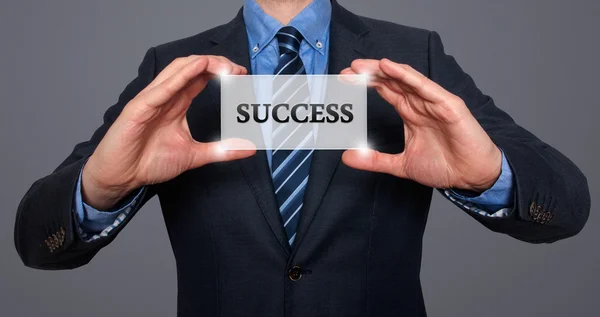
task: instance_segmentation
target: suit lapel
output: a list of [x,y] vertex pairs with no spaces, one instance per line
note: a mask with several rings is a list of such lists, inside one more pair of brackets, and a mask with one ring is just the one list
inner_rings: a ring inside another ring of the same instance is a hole
[[[239,165],[252,191],[265,219],[279,242],[287,256],[291,250],[281,218],[276,198],[270,171],[265,151],[258,151],[254,156],[234,162]],[[238,14],[221,33],[216,34],[211,40],[217,44],[209,53],[215,55],[225,56],[237,64],[246,67],[249,73],[252,72],[248,50],[248,41],[242,11],[241,9]],[[217,107],[221,106],[220,97],[220,89],[213,89]],[[215,83],[217,87],[219,83]]]
[[221,28],[219,32],[215,33],[210,39],[215,45],[209,50],[208,54],[224,56],[239,65],[246,67],[249,72],[251,71],[250,63],[250,59],[248,51],[248,40],[244,22],[242,9],[241,8],[235,18],[226,25]]
[[[336,1],[332,1],[332,18],[330,27],[329,54],[329,61],[328,74],[339,74],[344,68],[349,67],[352,61],[358,58],[363,58],[368,55],[367,45],[361,36],[367,32],[367,28],[359,18],[342,7]],[[304,198],[304,203],[300,217],[297,232],[297,237],[293,244],[294,252],[305,236],[316,213],[342,155],[343,151],[339,150],[319,150],[314,152],[311,164],[309,178]]]

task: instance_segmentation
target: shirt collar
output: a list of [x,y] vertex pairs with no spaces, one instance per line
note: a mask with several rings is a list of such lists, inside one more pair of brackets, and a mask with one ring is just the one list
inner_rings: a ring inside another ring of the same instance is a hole
[[[288,25],[296,27],[311,47],[323,55],[327,42],[332,8],[330,0],[313,0],[310,4],[297,15]],[[243,15],[249,40],[250,52],[250,56],[253,58],[273,39],[280,28],[285,25],[265,13],[259,5],[253,0],[245,0],[243,11]]]

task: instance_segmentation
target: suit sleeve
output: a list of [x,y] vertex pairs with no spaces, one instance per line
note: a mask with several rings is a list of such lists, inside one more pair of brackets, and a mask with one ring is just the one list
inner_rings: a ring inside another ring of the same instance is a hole
[[[570,160],[558,151],[515,123],[509,115],[497,107],[492,99],[477,88],[472,78],[462,70],[453,57],[445,54],[443,45],[437,32],[430,32],[429,41],[429,77],[449,91],[462,98],[472,113],[494,142],[504,153],[513,173],[515,189],[513,209],[507,217],[486,217],[477,213],[467,213],[492,231],[507,234],[517,239],[533,243],[549,243],[573,236],[582,230],[588,218],[590,209],[590,195],[586,177],[582,173]],[[468,211],[464,204],[453,202],[462,209]]]
[[99,250],[111,242],[143,204],[154,195],[152,188],[146,188],[144,195],[132,206],[129,217],[107,235],[92,241],[87,241],[81,236],[75,215],[74,197],[80,172],[87,159],[93,152],[109,128],[121,112],[125,105],[150,83],[155,78],[155,51],[152,47],[146,54],[138,70],[138,75],[125,89],[121,94],[116,104],[105,111],[103,125],[96,130],[89,141],[77,144],[71,154],[49,175],[34,182],[21,201],[18,208],[15,224],[14,235],[15,247],[24,264],[30,267],[42,269],[72,269],[83,265],[89,262]]
[[74,200],[74,216],[76,221],[77,229],[84,240],[89,241],[105,236],[117,226],[121,224],[125,218],[129,216],[131,211],[138,200],[142,199],[145,192],[145,187],[134,191],[124,198],[110,210],[98,210],[86,204],[83,200],[81,188],[81,173],[84,171],[81,171],[77,182]]

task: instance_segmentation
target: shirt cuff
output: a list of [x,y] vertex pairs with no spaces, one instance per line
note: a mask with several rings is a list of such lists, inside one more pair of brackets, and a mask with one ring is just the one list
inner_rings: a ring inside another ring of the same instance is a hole
[[127,217],[135,204],[140,198],[145,188],[141,188],[135,195],[130,195],[128,199],[119,204],[117,207],[107,211],[100,211],[90,206],[83,202],[81,186],[83,167],[78,178],[74,200],[75,208],[75,217],[79,226],[80,232],[85,236],[96,233],[108,233],[107,229],[116,227]]
[[501,173],[498,179],[491,188],[478,195],[471,196],[452,189],[446,189],[443,191],[445,195],[453,198],[465,204],[478,209],[485,215],[491,216],[499,211],[503,211],[507,215],[513,206],[514,194],[514,179],[512,171],[503,151],[502,153],[502,162]]

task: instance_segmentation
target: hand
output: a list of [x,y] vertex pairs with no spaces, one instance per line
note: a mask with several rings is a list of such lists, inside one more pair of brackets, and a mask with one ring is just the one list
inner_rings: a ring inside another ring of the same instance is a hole
[[201,143],[194,140],[191,135],[186,117],[186,113],[193,99],[202,91],[213,76],[223,73],[238,75],[247,73],[247,69],[219,56],[190,56],[183,58],[178,58],[165,68],[151,83],[126,105],[85,165],[82,176],[82,192],[84,201],[93,207],[105,210],[111,207],[133,190],[144,185],[165,182],[188,170],[214,162],[240,159],[253,155],[255,150],[234,150],[228,151],[225,149],[235,143],[242,148],[255,148],[247,141],[236,139],[225,140],[221,142]]
[[446,90],[409,66],[395,63],[387,59],[379,60],[355,60],[350,67],[343,70],[341,74],[370,74],[369,85],[375,88],[382,98],[394,106],[404,122],[405,148],[403,152],[395,155],[383,153],[372,150],[347,150],[342,157],[344,163],[351,167],[364,170],[388,173],[396,176],[413,180],[427,186],[438,188],[458,188],[478,192],[482,192],[492,187],[500,175],[502,155],[499,149],[472,115],[462,99]]

